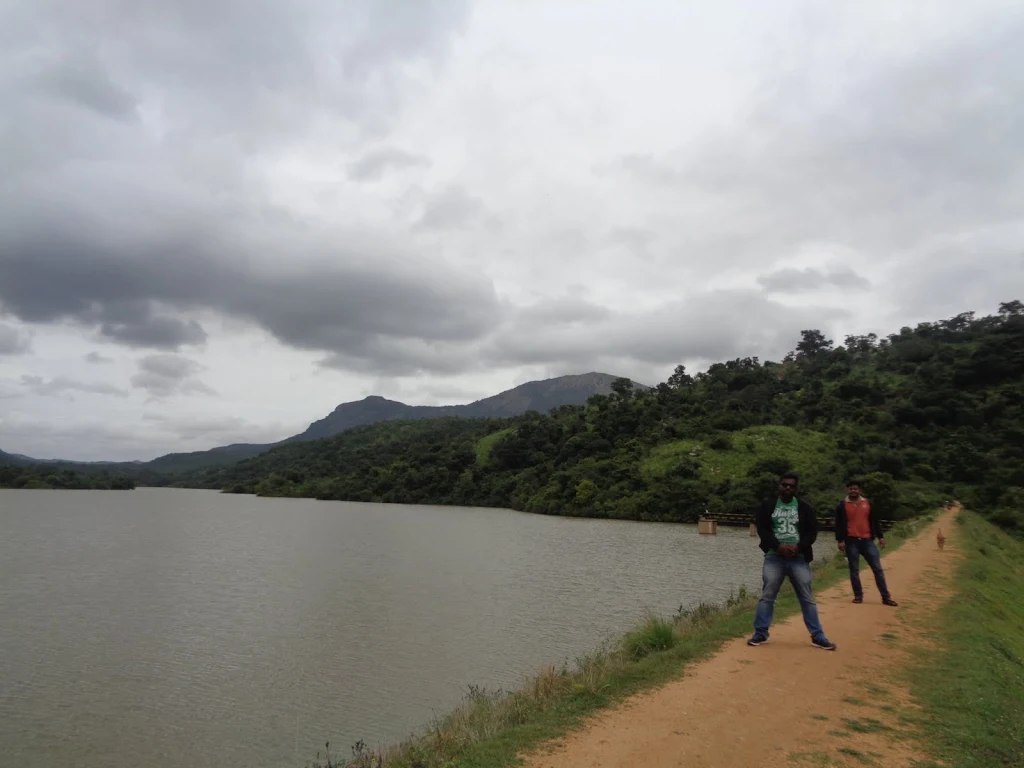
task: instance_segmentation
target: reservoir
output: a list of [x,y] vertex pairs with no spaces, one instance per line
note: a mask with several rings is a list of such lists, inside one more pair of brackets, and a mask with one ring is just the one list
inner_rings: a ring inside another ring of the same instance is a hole
[[492,509],[346,503],[224,495],[208,491],[144,488],[133,491],[0,491],[0,753],[9,765],[62,764],[88,768],[225,766],[304,766],[329,739],[333,754],[344,757],[359,738],[371,745],[401,739],[459,703],[469,685],[513,688],[545,664],[561,665],[630,629],[650,608],[667,615],[700,602],[721,602],[740,586],[757,587],[762,556],[746,529],[720,528],[717,536],[698,536],[696,526],[549,517]]

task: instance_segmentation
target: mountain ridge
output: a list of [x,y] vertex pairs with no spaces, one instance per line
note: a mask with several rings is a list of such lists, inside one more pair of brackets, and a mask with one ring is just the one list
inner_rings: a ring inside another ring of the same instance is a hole
[[[273,443],[262,444],[236,443],[200,451],[168,453],[148,461],[111,462],[107,461],[81,462],[57,459],[38,459],[0,451],[0,463],[19,464],[49,464],[86,470],[102,468],[138,473],[177,474],[205,467],[224,466],[262,454],[277,446],[332,437],[355,427],[399,419],[415,420],[448,417],[471,418],[500,418],[520,415],[533,410],[543,413],[564,405],[583,405],[590,396],[610,393],[614,382],[623,378],[600,372],[582,373],[529,381],[494,395],[464,404],[435,406],[411,405],[377,395],[369,395],[361,400],[340,403],[326,416],[313,422],[302,432]],[[632,381],[634,387],[643,390],[651,388]]]

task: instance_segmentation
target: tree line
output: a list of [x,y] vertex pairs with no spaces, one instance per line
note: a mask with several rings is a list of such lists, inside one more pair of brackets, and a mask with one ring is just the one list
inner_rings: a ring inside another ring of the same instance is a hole
[[611,394],[591,397],[585,406],[563,406],[545,414],[533,412],[511,419],[444,419],[374,424],[315,442],[286,445],[227,468],[201,470],[182,477],[176,485],[217,488],[231,492],[338,500],[498,506],[548,514],[691,522],[702,512],[746,512],[774,489],[779,472],[795,470],[802,474],[801,493],[825,513],[833,506],[847,476],[859,477],[885,517],[896,519],[927,510],[955,496],[985,512],[1003,527],[1024,532],[1024,304],[1013,300],[1000,305],[998,313],[978,318],[972,311],[886,335],[847,336],[838,346],[818,330],[804,330],[793,351],[778,363],[750,357],[720,362],[693,376],[680,364],[666,381],[649,390],[635,389],[627,378],[616,381]]
[[0,488],[23,489],[90,490],[130,490],[136,487],[135,481],[127,476],[105,472],[87,473],[66,469],[56,469],[35,463],[34,465],[16,465],[0,466]]

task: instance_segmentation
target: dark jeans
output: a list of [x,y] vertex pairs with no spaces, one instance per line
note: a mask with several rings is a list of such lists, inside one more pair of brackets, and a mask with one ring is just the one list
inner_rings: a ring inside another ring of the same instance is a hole
[[787,558],[776,555],[766,554],[764,560],[762,593],[756,609],[754,624],[755,633],[768,636],[773,616],[775,600],[786,577],[791,581],[799,601],[805,625],[813,640],[825,636],[819,620],[817,607],[813,597],[811,585],[811,567],[801,558]]
[[887,587],[884,571],[881,564],[880,552],[872,539],[847,538],[846,543],[846,553],[849,565],[851,583],[855,597],[863,598],[863,589],[859,572],[861,555],[867,561],[874,575],[876,584],[883,599],[887,599],[891,597]]

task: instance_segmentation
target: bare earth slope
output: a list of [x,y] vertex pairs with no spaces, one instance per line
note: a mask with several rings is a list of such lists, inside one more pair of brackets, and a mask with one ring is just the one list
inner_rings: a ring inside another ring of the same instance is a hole
[[[924,758],[911,739],[895,737],[887,728],[899,728],[893,705],[906,706],[910,700],[893,674],[907,658],[908,646],[927,642],[913,627],[949,595],[949,579],[956,557],[955,509],[882,560],[889,585],[900,608],[882,606],[871,572],[861,561],[866,602],[854,606],[848,580],[816,596],[823,626],[839,650],[831,653],[812,647],[799,615],[773,626],[769,644],[751,648],[741,639],[728,643],[718,655],[691,669],[683,678],[595,717],[584,729],[527,757],[526,764],[535,768],[598,768],[650,766],[654,768],[771,768],[775,766],[860,765],[908,766]],[[947,538],[944,552],[937,549],[936,531],[940,526]],[[825,533],[818,547],[833,545]]]

